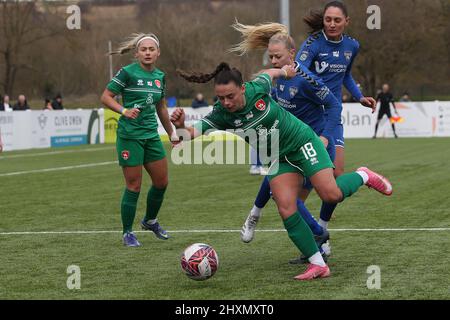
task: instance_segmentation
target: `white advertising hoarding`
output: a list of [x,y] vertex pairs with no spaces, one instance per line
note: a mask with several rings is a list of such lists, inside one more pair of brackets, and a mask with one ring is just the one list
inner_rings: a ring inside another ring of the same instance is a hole
[[104,143],[103,110],[84,110],[29,111],[0,112],[0,123],[1,135],[5,151],[35,148],[43,148],[87,144]]
[[[403,122],[395,123],[396,131],[399,137],[425,137],[450,136],[450,102],[396,102],[396,107]],[[369,138],[373,136],[377,119],[378,109],[373,115],[369,108],[364,107],[358,103],[343,103],[342,122],[344,126],[344,137],[349,138]],[[377,137],[394,137],[390,120],[385,116],[380,120]],[[392,107],[391,107],[392,116],[396,116]]]
[[436,135],[439,136],[444,136],[449,137],[450,135],[450,102],[446,102],[438,101],[436,102],[437,106],[436,125]]

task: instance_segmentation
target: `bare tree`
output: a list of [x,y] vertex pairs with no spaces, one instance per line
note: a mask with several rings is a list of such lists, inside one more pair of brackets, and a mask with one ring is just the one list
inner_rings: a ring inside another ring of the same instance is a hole
[[18,71],[22,69],[35,70],[34,66],[22,58],[27,47],[39,41],[55,35],[59,32],[52,30],[46,22],[51,17],[38,11],[35,2],[3,1],[0,8],[1,10],[0,16],[2,17],[0,25],[0,55],[2,59],[1,63],[2,71],[0,79],[0,84],[3,88],[3,91],[12,94]]

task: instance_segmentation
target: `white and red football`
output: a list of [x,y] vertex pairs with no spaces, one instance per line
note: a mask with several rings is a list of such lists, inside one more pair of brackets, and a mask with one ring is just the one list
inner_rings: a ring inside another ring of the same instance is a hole
[[216,272],[218,268],[219,262],[218,256],[215,250],[210,246],[206,244],[202,243],[195,243],[186,248],[183,253],[181,257],[181,265],[182,269],[188,277],[194,280],[199,280],[199,281],[208,279],[213,276]]

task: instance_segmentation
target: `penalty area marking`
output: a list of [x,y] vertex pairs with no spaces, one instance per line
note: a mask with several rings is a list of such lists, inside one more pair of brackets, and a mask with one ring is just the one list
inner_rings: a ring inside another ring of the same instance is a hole
[[[429,231],[433,232],[440,231],[450,231],[450,227],[446,227],[442,228],[352,228],[330,229],[327,230],[334,232],[392,232],[423,231]],[[13,232],[0,232],[0,235],[67,235],[90,234],[113,234],[120,233],[123,231],[105,230],[101,230],[97,231],[93,230],[91,231],[35,231]],[[239,233],[241,229],[232,229],[228,230],[224,229],[195,229],[191,230],[167,230],[168,233]],[[256,230],[256,232],[286,232],[286,229],[262,229],[260,230]],[[136,233],[147,233],[150,231],[133,231]]]

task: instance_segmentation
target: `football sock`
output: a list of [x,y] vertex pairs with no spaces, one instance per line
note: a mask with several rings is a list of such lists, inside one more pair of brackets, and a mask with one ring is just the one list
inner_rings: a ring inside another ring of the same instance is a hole
[[327,230],[328,225],[328,221],[322,220],[322,218],[320,218],[319,221],[319,225],[322,226],[323,229]]
[[260,217],[262,213],[262,209],[257,207],[257,206],[254,205],[252,209],[251,210],[251,215],[255,217],[259,217],[258,218]]
[[255,148],[251,147],[250,152],[250,159],[251,165],[258,166],[262,164],[259,162],[257,150]]
[[[256,162],[257,166],[262,166],[262,163],[261,163],[259,155],[257,154],[256,160],[258,160]],[[395,133],[395,130],[394,131]]]
[[254,203],[256,207],[263,209],[267,203],[270,199],[270,185],[269,181],[267,177],[265,177],[261,185],[256,198],[255,203]]
[[368,174],[366,172],[362,171],[356,171],[356,173],[360,175],[363,180],[363,184],[366,184],[368,182],[369,178]]
[[132,231],[132,227],[136,213],[137,202],[139,197],[140,192],[135,192],[131,191],[126,188],[123,194],[121,204],[121,216],[123,227],[123,233],[130,232]]
[[342,201],[346,198],[349,197],[359,189],[364,183],[363,179],[360,174],[356,173],[357,172],[353,172],[351,173],[347,173],[340,176],[336,179],[336,182],[338,186],[342,192],[343,196]]
[[320,252],[317,252],[309,258],[308,259],[311,264],[313,264],[318,265],[322,267],[326,266],[326,264]]
[[[320,212],[320,220],[324,222],[326,222],[330,221],[332,215],[337,205],[337,203],[330,203],[322,202],[322,204]],[[319,224],[322,226],[323,226],[320,222],[319,220]]]
[[314,235],[321,235],[323,232],[323,227],[318,224],[316,220],[305,206],[303,202],[299,199],[297,199],[297,208],[300,214],[305,221],[307,223]]
[[319,250],[313,236],[311,230],[302,218],[298,212],[296,212],[283,221],[285,227],[291,240],[300,251],[308,258],[319,252]]
[[166,190],[166,188],[161,189],[155,188],[153,185],[149,190],[147,196],[147,203],[146,214],[144,218],[144,221],[152,220],[156,219],[164,198],[164,194]]

